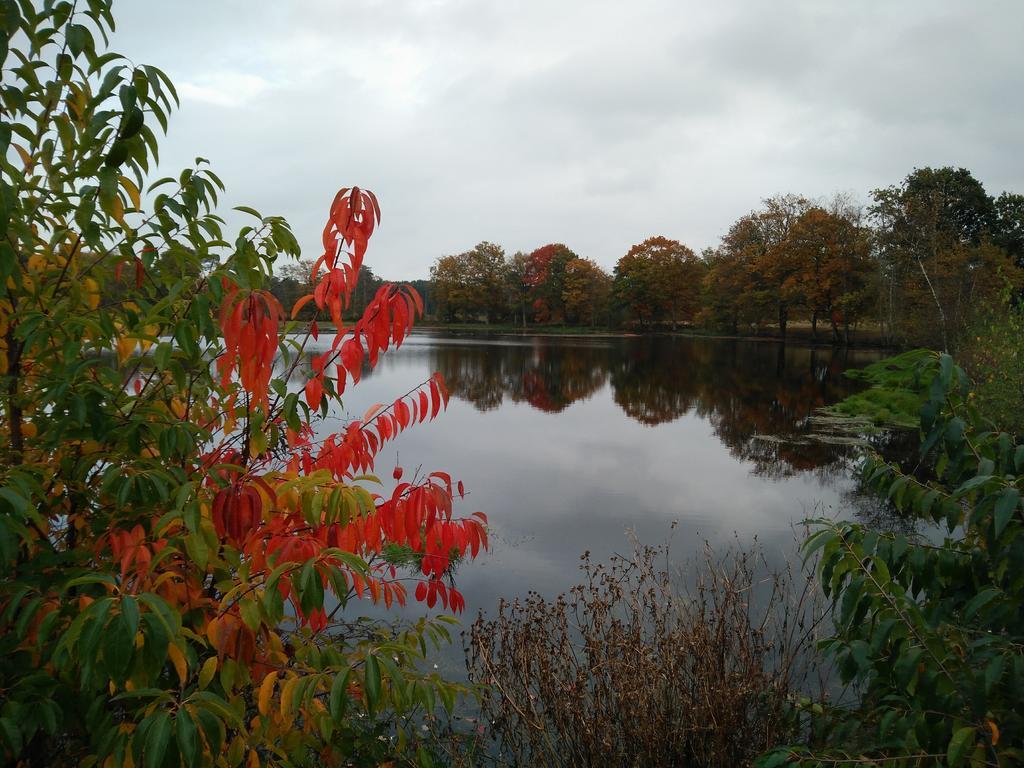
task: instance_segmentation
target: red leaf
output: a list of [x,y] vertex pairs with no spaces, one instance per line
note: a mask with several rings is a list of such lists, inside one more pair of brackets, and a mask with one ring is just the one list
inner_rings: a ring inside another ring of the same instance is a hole
[[319,409],[323,394],[323,386],[320,377],[313,377],[307,383],[305,389],[305,395],[307,403],[312,409]]

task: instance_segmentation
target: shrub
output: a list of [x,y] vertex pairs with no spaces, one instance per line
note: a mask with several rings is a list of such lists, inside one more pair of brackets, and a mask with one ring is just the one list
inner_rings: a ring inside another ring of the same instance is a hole
[[[453,499],[462,492],[445,472],[419,475],[388,489],[372,474],[376,451],[411,425],[438,415],[448,399],[439,377],[330,435],[325,418],[331,403],[386,351],[401,344],[422,307],[410,287],[382,286],[354,327],[340,323],[380,212],[372,192],[344,188],[333,201],[311,295],[299,299],[338,327],[333,343],[310,353],[310,336],[292,336],[284,310],[266,290],[274,263],[299,253],[287,222],[242,208],[255,222],[228,238],[214,209],[222,185],[204,164],[145,186],[158,152],[154,126],[163,127],[177,96],[164,73],[99,48],[114,25],[109,1],[31,3],[2,0],[3,122],[0,126],[0,407],[0,762],[28,766],[375,765],[387,759],[430,761],[413,737],[418,714],[451,704],[459,691],[417,662],[447,635],[450,618],[425,619],[401,631],[360,622],[357,598],[401,604],[407,591],[381,550],[392,544],[419,552],[415,597],[458,612],[464,602],[447,577],[452,554],[470,558],[487,542],[482,520],[453,518]],[[302,394],[286,387],[296,371],[305,384]]]
[[478,618],[471,628],[468,657],[473,679],[486,685],[482,718],[492,722],[491,733],[504,760],[516,765],[741,766],[777,741],[795,738],[801,727],[791,704],[814,674],[808,654],[820,616],[815,613],[813,582],[805,574],[771,571],[758,551],[733,550],[718,556],[706,550],[692,588],[682,589],[659,562],[668,556],[667,548],[638,547],[633,557],[613,557],[607,566],[592,564],[586,554],[583,559],[584,581],[552,602],[536,594],[500,606],[495,619]]
[[822,739],[802,747],[775,750],[760,761],[763,768],[785,765],[1006,766],[1024,761],[1024,519],[1020,493],[1024,487],[1024,444],[1005,433],[992,432],[974,404],[968,378],[947,355],[931,357],[929,396],[921,412],[921,460],[933,473],[927,482],[875,456],[865,463],[865,480],[904,513],[945,528],[945,537],[882,532],[850,523],[825,522],[803,545],[806,555],[820,554],[819,578],[834,607],[834,633],[822,644],[843,677],[860,695],[854,707],[827,709],[818,722]]

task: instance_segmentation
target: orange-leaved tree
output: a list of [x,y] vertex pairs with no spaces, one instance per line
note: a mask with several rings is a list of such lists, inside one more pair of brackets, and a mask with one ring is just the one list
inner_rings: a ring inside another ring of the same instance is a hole
[[[331,204],[320,256],[309,275],[315,289],[290,310],[315,305],[316,319],[303,334],[267,288],[276,259],[299,256],[296,241],[284,219],[259,216],[229,241],[214,209],[222,184],[201,162],[178,177],[144,184],[158,152],[154,126],[163,126],[178,97],[164,73],[98,48],[114,25],[109,1],[31,3],[3,0],[0,21],[4,26],[0,190],[0,544],[0,763],[37,766],[341,765],[430,758],[416,740],[415,718],[460,693],[421,663],[429,648],[443,642],[452,617],[438,616],[392,628],[358,620],[360,598],[389,606],[407,601],[406,579],[427,606],[458,613],[465,603],[449,578],[452,559],[475,556],[487,543],[484,515],[457,516],[452,508],[464,491],[443,471],[404,478],[397,468],[387,486],[373,475],[377,452],[407,428],[438,416],[448,398],[439,376],[332,432],[325,417],[345,389],[406,337],[423,306],[410,287],[383,285],[353,326],[342,321],[381,210],[372,192],[343,188]],[[386,555],[397,548],[418,565],[416,573],[398,572]],[[320,340],[317,321],[332,321],[332,338]]]

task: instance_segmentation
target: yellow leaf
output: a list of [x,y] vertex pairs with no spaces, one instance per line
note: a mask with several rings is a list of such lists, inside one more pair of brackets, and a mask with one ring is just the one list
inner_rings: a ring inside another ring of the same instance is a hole
[[217,670],[218,662],[217,657],[211,657],[204,663],[201,669],[198,682],[201,689],[205,689],[213,678]]
[[85,278],[84,283],[87,304],[89,308],[94,310],[98,308],[100,301],[100,293],[98,284],[93,278]]
[[12,145],[23,161],[24,167],[26,171],[30,171],[34,163],[33,159],[26,149],[15,143],[10,144]]
[[135,350],[138,343],[136,339],[129,337],[120,337],[116,343],[116,347],[119,363],[123,364],[131,355]]
[[188,666],[186,658],[180,649],[172,643],[168,647],[168,655],[174,666],[178,675],[181,685],[184,686],[188,677]]
[[259,768],[260,764],[259,754],[254,750],[250,750],[248,756],[247,762],[249,768]]
[[124,190],[133,206],[136,211],[141,210],[141,203],[140,192],[137,186],[131,180],[124,176],[119,176],[119,183]]
[[265,677],[260,687],[258,697],[258,710],[261,715],[267,716],[270,710],[270,702],[274,689],[277,677],[277,672],[270,672]]
[[281,694],[280,713],[282,718],[286,723],[290,723],[293,719],[292,706],[292,701],[295,690],[299,681],[299,677],[291,677],[282,685]]
[[112,200],[110,214],[124,229],[129,229],[124,217],[125,210],[124,205],[119,196],[115,195]]

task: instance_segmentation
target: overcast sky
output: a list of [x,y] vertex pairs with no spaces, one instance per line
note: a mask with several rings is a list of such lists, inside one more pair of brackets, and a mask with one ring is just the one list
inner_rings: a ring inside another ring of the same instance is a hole
[[559,241],[610,270],[631,244],[659,233],[698,249],[716,244],[731,222],[773,193],[797,192],[816,198],[845,190],[865,200],[871,189],[897,182],[917,165],[969,167],[991,192],[1024,191],[1024,46],[1024,3],[1019,0],[748,0],[744,2],[661,0],[119,0],[114,49],[165,70],[177,84],[183,103],[162,146],[163,170],[179,169],[202,154],[228,184],[228,201],[287,216],[309,256],[319,256],[319,235],[331,197],[339,187],[359,184],[377,192],[384,216],[366,259],[375,272],[392,280],[425,277],[437,256],[466,250],[483,239],[501,244],[509,253]]

